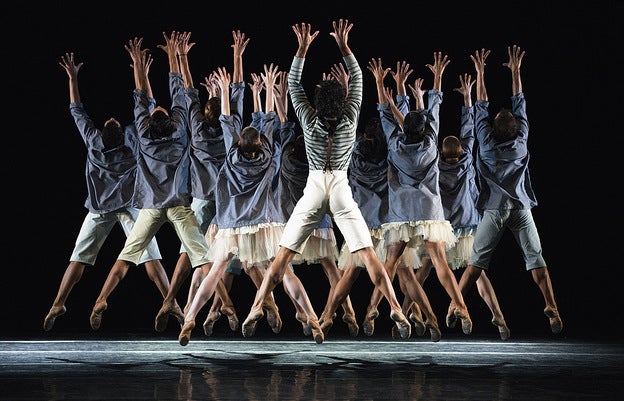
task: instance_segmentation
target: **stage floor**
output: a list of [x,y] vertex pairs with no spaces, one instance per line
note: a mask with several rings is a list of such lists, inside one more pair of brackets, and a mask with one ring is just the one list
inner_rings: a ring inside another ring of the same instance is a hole
[[328,339],[323,344],[316,344],[308,338],[276,341],[264,339],[210,340],[197,336],[185,348],[173,340],[130,339],[122,340],[0,341],[0,400],[355,400],[621,400],[624,381],[624,345],[570,341],[519,341],[443,340],[437,343],[421,340],[389,341]]

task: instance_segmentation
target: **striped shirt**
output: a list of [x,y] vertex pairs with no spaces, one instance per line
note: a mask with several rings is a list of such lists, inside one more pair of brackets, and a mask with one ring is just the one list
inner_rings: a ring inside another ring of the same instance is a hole
[[[289,91],[295,114],[298,118],[304,134],[305,144],[310,170],[323,170],[326,164],[329,133],[318,116],[315,109],[310,102],[301,84],[301,77],[305,59],[295,56],[292,62],[288,77]],[[350,162],[356,137],[356,131],[362,102],[363,90],[363,80],[362,71],[354,55],[351,54],[343,58],[350,77],[348,86],[345,110],[335,131],[330,160],[331,170],[347,170]]]

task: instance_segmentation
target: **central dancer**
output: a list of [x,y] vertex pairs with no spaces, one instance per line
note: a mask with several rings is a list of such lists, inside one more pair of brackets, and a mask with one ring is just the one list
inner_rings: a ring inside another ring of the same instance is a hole
[[[262,307],[266,295],[280,283],[291,260],[304,249],[306,241],[326,213],[331,215],[352,252],[356,252],[365,265],[371,280],[387,299],[391,308],[390,316],[399,329],[401,338],[409,338],[411,334],[411,325],[402,312],[391,282],[382,263],[376,255],[367,225],[353,196],[349,184],[347,170],[351,159],[362,102],[363,78],[361,69],[348,44],[348,35],[354,25],[344,18],[333,22],[334,31],[329,34],[335,39],[347,67],[350,78],[347,90],[336,80],[321,80],[314,89],[314,106],[309,101],[301,83],[302,71],[309,46],[318,35],[319,31],[312,32],[310,23],[302,23],[292,27],[298,39],[298,48],[292,62],[288,77],[289,90],[294,111],[304,132],[305,146],[310,169],[303,195],[295,207],[285,227],[278,252],[265,275],[250,311],[242,326],[243,335],[249,338],[255,331],[255,325],[264,315]],[[353,282],[349,275],[345,273],[336,285],[333,296],[342,302],[350,290]],[[324,336],[318,334],[314,340],[321,344],[324,340]],[[359,274],[361,269],[353,269],[352,274]]]

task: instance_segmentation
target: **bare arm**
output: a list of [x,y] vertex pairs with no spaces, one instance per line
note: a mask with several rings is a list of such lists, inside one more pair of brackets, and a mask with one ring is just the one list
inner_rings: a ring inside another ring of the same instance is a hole
[[521,51],[520,46],[514,45],[508,48],[509,61],[502,64],[511,70],[512,78],[512,93],[514,96],[521,92],[522,92],[522,85],[520,71],[521,63],[523,58],[525,54],[525,51]]
[[411,91],[415,100],[415,105],[414,110],[420,110],[424,109],[424,95],[426,90],[422,89],[422,85],[424,81],[422,78],[416,78],[413,86],[409,85]]
[[472,107],[471,92],[472,87],[475,82],[472,78],[470,74],[464,73],[463,75],[459,75],[460,87],[452,89],[461,94],[462,94],[464,102],[464,107]]
[[347,19],[339,19],[338,22],[334,21],[332,22],[334,31],[329,34],[335,39],[339,49],[343,57],[349,56],[352,52],[348,44],[348,35],[353,26]]
[[194,88],[193,80],[190,71],[188,60],[188,53],[195,44],[195,42],[189,43],[191,32],[185,32],[179,35],[180,40],[176,43],[176,50],[178,55],[179,63],[179,67],[183,77],[185,88]]
[[240,32],[240,30],[236,31],[232,31],[232,34],[234,42],[232,45],[233,51],[233,66],[232,83],[239,83],[243,82],[243,65],[242,56],[250,39],[245,37],[245,34]]
[[469,55],[474,64],[477,76],[476,77],[476,90],[477,100],[487,101],[488,99],[485,83],[484,75],[484,71],[485,61],[490,54],[490,50],[481,49],[476,51],[474,55]]
[[394,99],[393,90],[387,87],[384,87],[383,92],[385,99],[389,105],[393,115],[397,121],[401,128],[403,126],[404,120],[404,116],[395,104]]
[[266,92],[265,105],[265,113],[269,113],[275,111],[274,88],[278,73],[278,66],[271,63],[270,66],[264,65],[264,73],[261,73],[261,75]]
[[390,71],[391,76],[395,79],[396,85],[397,95],[406,95],[406,81],[409,76],[413,71],[410,66],[406,61],[398,62],[397,60],[397,67],[396,72]]
[[383,68],[381,58],[372,58],[368,64],[368,70],[372,72],[375,79],[377,94],[377,100],[379,104],[386,102],[386,98],[384,84],[384,79],[390,70],[389,68]]
[[231,81],[231,76],[224,67],[219,67],[216,72],[215,76],[218,84],[220,88],[221,96],[221,114],[228,116],[230,115],[230,92],[229,88]]
[[302,23],[299,25],[293,25],[292,28],[296,35],[298,40],[298,48],[295,57],[305,58],[310,45],[314,39],[318,36],[319,32],[318,30],[311,34],[311,24]]
[[176,57],[177,51],[177,43],[180,39],[181,34],[176,31],[172,31],[171,36],[167,36],[167,34],[163,31],[163,36],[165,40],[165,45],[157,45],[157,47],[161,49],[167,53],[169,65],[169,69],[170,73],[180,73],[178,62]]
[[251,88],[254,107],[253,112],[262,112],[261,96],[261,92],[263,88],[263,84],[261,76],[255,73],[251,73],[252,81],[250,85]]
[[80,95],[79,93],[77,76],[79,70],[83,64],[82,62],[75,65],[74,58],[74,52],[68,53],[61,57],[61,62],[59,62],[59,65],[64,68],[67,74],[69,83],[69,97],[71,103],[77,103],[81,101]]
[[427,67],[433,72],[434,76],[433,89],[435,90],[442,91],[442,76],[445,69],[450,62],[447,55],[443,55],[442,52],[434,52],[434,65],[426,64]]

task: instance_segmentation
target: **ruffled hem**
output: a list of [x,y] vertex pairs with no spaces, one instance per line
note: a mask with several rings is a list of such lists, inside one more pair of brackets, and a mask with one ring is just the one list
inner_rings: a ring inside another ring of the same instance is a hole
[[301,254],[296,254],[291,263],[294,264],[300,264],[304,263],[313,264],[319,263],[321,259],[328,258],[335,260],[337,260],[339,256],[337,242],[333,228],[316,228],[309,237]]
[[402,241],[407,243],[406,248],[419,248],[424,245],[424,241],[437,242],[444,242],[447,250],[452,247],[457,243],[457,238],[449,221],[445,220],[428,220],[426,221],[404,222],[396,222],[383,224],[384,238],[385,242],[389,244]]
[[232,254],[240,259],[240,261],[250,266],[253,265],[262,266],[268,264],[275,256],[279,248],[279,242],[283,233],[284,224],[278,223],[270,223],[248,226],[223,229],[218,230],[209,249],[208,258],[212,261],[227,260],[229,255]]
[[[351,253],[345,241],[340,250],[340,254],[338,258],[338,264],[339,269],[344,270],[348,268],[355,267],[364,268],[366,267],[363,261],[359,257],[357,252]],[[386,258],[386,248],[384,240],[372,236],[373,246],[375,252],[381,263],[384,263]],[[371,235],[373,235],[372,230],[371,231]]]

